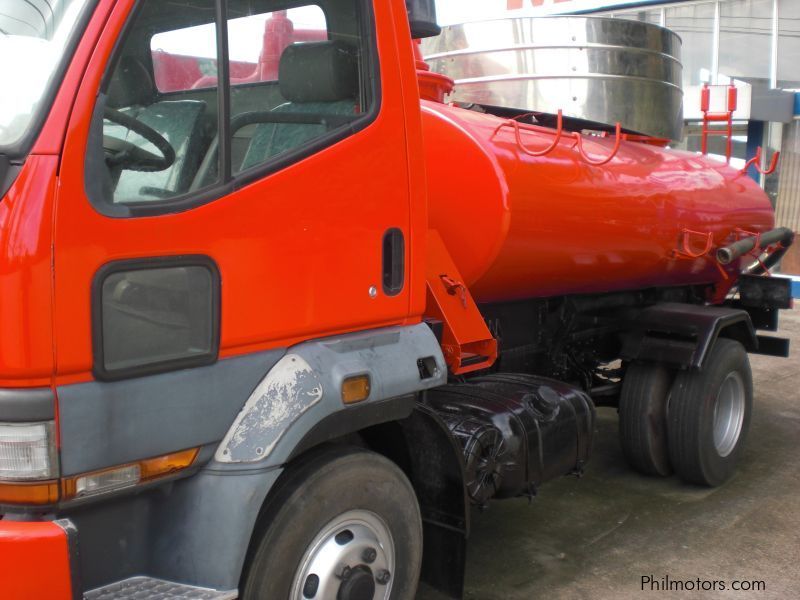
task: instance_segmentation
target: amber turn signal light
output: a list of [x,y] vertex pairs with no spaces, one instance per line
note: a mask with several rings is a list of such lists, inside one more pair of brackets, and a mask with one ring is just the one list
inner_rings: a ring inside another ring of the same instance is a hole
[[194,448],[136,462],[66,478],[62,480],[62,499],[67,500],[107,492],[147,482],[173,473],[184,469],[192,465],[200,449]]
[[133,486],[163,477],[190,467],[196,458],[200,448],[193,448],[178,452],[65,478],[31,482],[17,481],[0,481],[0,504],[29,505],[45,505],[54,504],[60,500],[69,500]]
[[40,505],[55,504],[59,498],[59,485],[57,480],[49,480],[32,483],[28,482],[4,482],[0,483],[0,503],[11,504]]
[[351,404],[360,402],[365,400],[369,397],[370,391],[370,376],[365,374],[346,378],[342,384],[342,400],[344,404]]

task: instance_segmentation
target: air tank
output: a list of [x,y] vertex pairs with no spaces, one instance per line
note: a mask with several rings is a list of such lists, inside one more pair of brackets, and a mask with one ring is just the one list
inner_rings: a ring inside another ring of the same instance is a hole
[[473,297],[479,302],[640,289],[649,287],[712,283],[735,280],[741,261],[726,266],[727,273],[714,261],[713,249],[735,240],[739,230],[757,233],[773,228],[773,210],[767,196],[751,178],[717,160],[648,143],[648,138],[618,141],[614,135],[602,137],[565,132],[557,140],[556,129],[514,124],[509,120],[474,110],[422,100],[422,111],[429,194],[430,227],[438,230]]

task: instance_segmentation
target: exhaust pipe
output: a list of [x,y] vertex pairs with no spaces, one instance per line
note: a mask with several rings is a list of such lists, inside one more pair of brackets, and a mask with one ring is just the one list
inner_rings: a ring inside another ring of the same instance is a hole
[[794,242],[794,232],[786,227],[777,228],[765,233],[759,237],[753,236],[745,238],[727,246],[718,249],[716,255],[718,262],[723,265],[727,265],[756,248],[758,242],[758,249],[763,249],[779,242],[784,251]]

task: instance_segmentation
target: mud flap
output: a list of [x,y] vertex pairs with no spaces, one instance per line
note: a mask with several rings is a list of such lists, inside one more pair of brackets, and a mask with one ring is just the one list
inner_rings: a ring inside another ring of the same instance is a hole
[[409,448],[410,470],[408,474],[418,498],[423,522],[423,559],[421,580],[450,598],[462,599],[466,560],[466,545],[469,532],[469,505],[464,482],[464,464],[460,449],[439,417],[428,407],[419,403],[412,416],[400,423]]

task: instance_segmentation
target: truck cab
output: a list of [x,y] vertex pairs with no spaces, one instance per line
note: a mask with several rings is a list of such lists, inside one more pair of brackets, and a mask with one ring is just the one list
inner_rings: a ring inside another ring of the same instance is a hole
[[[345,408],[341,390],[352,388],[354,414],[363,399],[375,415],[405,413],[409,395],[440,380],[444,365],[434,336],[420,321],[425,302],[423,251],[426,212],[416,76],[404,3],[331,0],[292,3],[200,0],[61,0],[41,16],[36,2],[0,10],[6,78],[13,78],[19,95],[2,100],[0,236],[0,415],[3,458],[0,462],[0,538],[5,598],[68,598],[136,576],[229,592],[236,589],[266,493],[311,427]],[[293,355],[273,389],[290,390],[321,362],[331,365],[324,381],[314,374],[270,422],[259,423],[263,449],[230,442],[228,454],[214,453],[267,373]],[[229,469],[255,484],[197,504],[198,485],[224,489]],[[327,340],[305,356],[286,351],[309,339]],[[417,361],[426,359],[432,375],[421,380]],[[43,64],[23,65],[29,46]],[[247,509],[225,506],[246,496]],[[52,569],[53,577],[36,577],[36,568]],[[372,361],[375,345],[391,351]],[[242,522],[224,524],[214,512]]]

